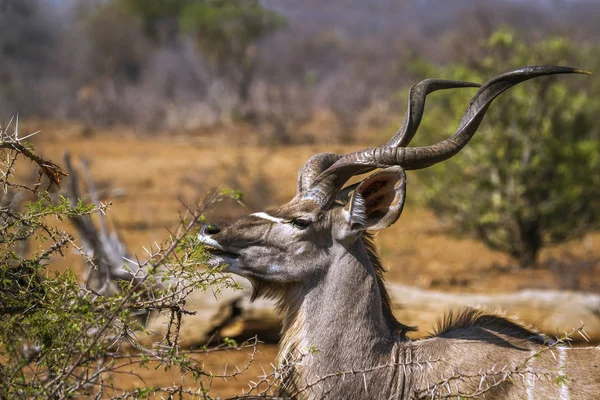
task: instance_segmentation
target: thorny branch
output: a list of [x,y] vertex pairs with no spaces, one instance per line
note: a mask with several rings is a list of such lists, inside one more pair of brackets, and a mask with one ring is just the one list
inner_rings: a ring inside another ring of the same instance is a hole
[[[547,379],[551,381],[560,380],[562,372],[558,370],[546,371],[534,370],[529,367],[530,361],[560,346],[569,345],[574,334],[580,334],[585,340],[589,339],[587,334],[581,326],[555,340],[540,346],[538,351],[525,357],[516,365],[499,367],[483,368],[476,373],[465,373],[458,371],[453,375],[446,377],[434,382],[427,382],[425,387],[415,387],[412,392],[415,399],[436,399],[477,398],[515,378],[525,379]],[[347,376],[361,376],[365,378],[370,374],[377,373],[387,369],[400,369],[406,377],[416,369],[423,371],[427,369],[434,370],[437,364],[448,364],[446,359],[431,359],[425,360],[411,359],[407,361],[386,363],[366,368],[339,371],[321,376],[311,381],[307,381],[301,386],[284,388],[288,398],[298,398],[315,387],[332,381],[336,382]],[[260,380],[251,384],[248,393],[233,398],[237,399],[247,399],[262,398],[276,393],[283,383],[282,378],[290,369],[302,367],[302,360],[308,354],[300,354],[295,360],[291,360],[277,367],[273,367],[273,371],[260,377]],[[366,392],[370,388],[365,387]]]
[[[47,177],[52,185],[60,186],[61,178],[67,175],[58,165],[49,160],[43,158],[34,152],[30,146],[22,141],[40,132],[39,131],[23,137],[19,138],[19,123],[17,116],[13,132],[9,132],[13,119],[12,117],[6,127],[0,126],[0,149],[13,151],[15,156],[7,158],[9,160],[6,164],[7,170],[2,172],[4,178],[11,173],[17,155],[19,154],[32,161],[38,165],[39,169],[36,186],[36,188],[43,176]],[[8,180],[3,180],[4,185],[8,184]]]
[[[474,374],[469,374],[458,372],[454,375],[448,377],[436,382],[428,383],[427,388],[416,389],[414,393],[417,399],[474,398],[478,397],[510,380],[515,377],[519,377],[525,380],[529,376],[535,379],[540,378],[546,378],[553,381],[561,376],[561,371],[543,371],[531,370],[528,365],[530,361],[539,357],[544,353],[551,352],[555,348],[562,346],[569,345],[571,341],[571,337],[576,333],[582,336],[588,342],[589,338],[582,325],[552,342],[541,345],[538,351],[525,358],[522,362],[513,367],[505,366],[497,370],[495,365],[491,369],[481,370]],[[479,382],[475,389],[467,392],[461,390],[460,384],[469,381],[474,381]],[[454,383],[455,391],[451,390]]]
[[[19,136],[17,123],[13,134],[2,128],[0,150],[6,154],[0,179],[4,192],[0,201],[2,279],[10,279],[12,286],[0,289],[1,351],[9,358],[0,360],[0,397],[41,398],[56,399],[83,395],[98,398],[138,398],[152,395],[211,399],[212,381],[235,378],[247,372],[258,351],[256,337],[239,345],[233,341],[197,350],[183,348],[181,344],[181,325],[184,317],[194,312],[185,308],[186,299],[192,290],[218,290],[235,285],[219,268],[197,269],[204,256],[203,250],[194,233],[206,209],[224,196],[215,192],[208,195],[193,208],[188,207],[179,227],[163,244],[156,244],[150,249],[144,262],[130,255],[116,233],[111,231],[105,216],[107,205],[100,202],[88,173],[87,182],[95,208],[80,201],[76,171],[67,159],[71,179],[67,198],[55,198],[37,191],[39,179],[32,185],[15,183],[15,164],[18,156],[34,161],[51,184],[58,185],[61,177],[68,176],[57,165],[38,156]],[[143,366],[166,369],[175,368],[180,371],[182,384],[168,387],[123,388],[112,378],[124,374],[143,379],[136,371]],[[88,266],[87,285],[81,285],[68,273],[49,278],[46,268],[53,256],[62,254],[70,247],[78,251]],[[248,353],[248,360],[243,365],[218,373],[210,372],[201,357],[226,350],[236,350]],[[156,343],[144,346],[135,335],[143,334],[145,321],[149,315],[165,311],[170,315],[167,330]],[[47,224],[48,217],[69,218],[78,230],[81,244],[68,233]],[[27,244],[31,238],[43,239],[32,256],[26,249],[17,251],[16,243]],[[22,204],[20,190],[26,190],[30,197],[25,213],[19,210]],[[193,390],[183,383],[183,377],[191,378]],[[100,218],[100,230],[93,222]]]
[[[50,362],[56,355],[47,349],[57,342],[46,343],[14,338],[3,343],[14,364],[0,363],[1,381],[20,387],[12,394],[28,397],[65,398],[80,395],[92,395],[96,398],[132,399],[152,395],[212,399],[211,391],[214,380],[235,379],[247,372],[256,359],[258,342],[257,337],[238,345],[233,342],[199,350],[181,348],[180,335],[183,318],[194,312],[186,309],[186,299],[192,290],[232,284],[218,269],[198,271],[195,267],[202,259],[201,248],[192,235],[207,207],[222,199],[218,193],[209,194],[195,209],[187,208],[178,229],[165,243],[147,251],[147,260],[141,261],[130,255],[116,233],[111,232],[104,213],[106,207],[95,193],[93,181],[88,177],[88,188],[96,207],[80,209],[76,170],[72,167],[70,159],[66,159],[70,179],[70,207],[49,211],[45,209],[21,213],[14,210],[16,195],[8,196],[8,189],[18,190],[29,186],[11,182],[16,159],[19,154],[34,161],[51,183],[58,185],[61,176],[67,176],[60,168],[36,155],[19,138],[17,130],[10,136],[4,128],[1,135],[0,149],[8,149],[13,153],[6,159],[0,180],[6,194],[0,207],[3,233],[16,228],[17,232],[10,240],[4,234],[1,243],[11,245],[18,241],[26,241],[36,230],[42,230],[50,241],[48,246],[30,259],[24,258],[26,252],[10,259],[9,266],[33,268],[27,281],[17,282],[16,288],[41,287],[39,269],[52,255],[62,253],[69,246],[80,252],[88,266],[88,278],[85,286],[77,288],[75,296],[69,298],[56,287],[47,287],[31,305],[19,306],[4,303],[4,291],[0,308],[0,317],[19,315],[22,319],[38,311],[44,313],[57,312],[45,303],[55,294],[64,299],[61,310],[68,316],[75,315],[84,307],[90,307],[93,318],[82,319],[76,335],[71,338],[72,345],[61,348],[64,355],[54,363]],[[518,366],[486,369],[474,374],[457,373],[415,389],[415,398],[471,398],[480,396],[515,377],[525,379],[529,377],[554,379],[561,373],[528,370],[528,361],[569,342],[569,337],[576,332],[587,338],[582,326],[554,342],[540,347],[538,352],[526,358]],[[444,359],[385,363],[367,368],[330,373],[296,388],[283,388],[282,379],[293,369],[302,367],[302,355],[260,375],[242,395],[231,399],[275,398],[280,389],[288,389],[292,398],[305,394],[318,385],[349,376],[365,376],[390,368],[406,371],[410,368],[433,368],[436,364],[445,363]],[[131,367],[150,367],[157,369],[178,368],[181,375],[193,378],[194,390],[185,385],[124,389],[110,379],[121,374],[142,379]],[[144,329],[144,320],[132,318],[165,311],[170,315],[165,332],[160,340],[151,346],[143,345],[136,337],[136,332]],[[208,371],[201,357],[226,350],[249,351],[248,360],[243,366],[217,373]],[[43,217],[65,212],[78,229],[83,246],[70,235],[44,224]],[[90,214],[95,212],[102,229],[97,228]],[[472,385],[460,385],[465,382],[478,382],[471,391]],[[98,276],[97,282],[92,283],[92,275]]]
[[[189,359],[189,353],[181,350],[179,342],[179,332],[183,314],[191,313],[184,309],[186,298],[192,290],[217,282],[226,283],[225,277],[216,276],[219,271],[213,271],[212,277],[202,276],[199,280],[185,268],[169,271],[169,280],[159,270],[175,256],[183,242],[189,239],[190,233],[198,224],[206,207],[218,200],[218,194],[211,194],[180,228],[175,236],[171,236],[164,246],[157,245],[155,251],[143,262],[134,262],[122,255],[123,263],[129,267],[130,271],[123,271],[122,266],[110,261],[115,249],[114,242],[106,239],[107,232],[98,232],[90,221],[89,216],[75,217],[81,232],[85,232],[88,242],[92,244],[91,255],[87,258],[91,268],[104,270],[103,276],[111,282],[119,278],[125,282],[119,302],[113,305],[112,312],[103,324],[96,328],[92,339],[86,349],[77,356],[72,364],[58,373],[45,387],[55,389],[49,394],[56,395],[60,389],[59,383],[71,377],[85,360],[86,354],[91,353],[100,341],[112,340],[117,347],[125,340],[151,361],[159,362],[156,368],[178,366],[183,374],[191,374],[198,378],[205,377],[211,379],[234,377],[242,372],[221,375],[208,372]],[[168,309],[172,312],[164,339],[156,345],[154,349],[144,349],[131,335],[132,328],[126,322],[119,319],[120,313],[127,309],[148,311]],[[112,363],[103,371],[96,371],[90,378],[78,383],[74,390],[93,383],[105,372],[116,373],[123,366]],[[122,328],[122,337],[111,337],[110,332],[120,324]],[[73,179],[77,176],[67,161]],[[128,281],[121,277],[128,272],[130,276]],[[254,358],[252,354],[249,364],[242,369],[245,371]],[[110,357],[114,363],[116,357]],[[204,398],[210,398],[206,392]],[[105,218],[101,213],[100,218]],[[164,285],[167,280],[169,285]],[[103,358],[109,357],[108,353]]]

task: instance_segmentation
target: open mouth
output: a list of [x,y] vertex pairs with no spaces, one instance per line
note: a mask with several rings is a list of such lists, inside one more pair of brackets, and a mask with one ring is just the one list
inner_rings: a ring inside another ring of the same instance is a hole
[[231,258],[238,258],[239,254],[232,251],[229,251],[222,248],[207,244],[204,244],[204,248],[212,255],[215,256],[219,256]]

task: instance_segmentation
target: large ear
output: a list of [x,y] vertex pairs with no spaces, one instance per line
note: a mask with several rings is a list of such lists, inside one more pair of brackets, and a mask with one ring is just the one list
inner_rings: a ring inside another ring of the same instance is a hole
[[350,202],[349,217],[352,230],[376,230],[385,228],[396,222],[402,211],[405,199],[406,177],[404,170],[398,166],[394,166],[380,171],[371,175],[361,182],[355,189]]

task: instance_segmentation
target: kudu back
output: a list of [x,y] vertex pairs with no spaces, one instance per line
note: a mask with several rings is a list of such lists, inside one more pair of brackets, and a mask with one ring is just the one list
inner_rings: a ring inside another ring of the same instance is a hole
[[[444,141],[425,147],[407,147],[418,129],[427,95],[435,90],[479,86],[473,83],[441,80],[424,80],[410,89],[407,115],[399,131],[384,145],[347,154],[317,153],[299,170],[296,196],[288,203],[278,208],[203,227],[199,237],[210,251],[210,264],[225,265],[227,271],[249,279],[253,285],[253,297],[266,296],[276,300],[284,321],[278,361],[283,375],[279,395],[283,398],[319,399],[324,398],[378,399],[449,398],[524,399],[600,399],[600,350],[596,348],[568,348],[508,319],[471,310],[447,318],[436,334],[424,340],[412,341],[405,334],[416,329],[395,320],[383,279],[383,269],[376,254],[369,231],[375,231],[392,225],[399,218],[404,204],[406,183],[405,170],[424,168],[449,158],[460,151],[473,136],[493,99],[512,86],[535,77],[556,74],[585,73],[570,67],[523,67],[491,79],[474,95],[455,134]],[[350,177],[377,170],[358,183],[344,187]]]

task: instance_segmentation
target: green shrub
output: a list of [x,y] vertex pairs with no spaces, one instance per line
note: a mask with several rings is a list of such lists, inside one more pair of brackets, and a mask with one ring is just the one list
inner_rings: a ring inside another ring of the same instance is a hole
[[[441,218],[450,220],[458,233],[473,236],[491,248],[510,254],[523,268],[536,265],[540,248],[550,244],[564,242],[581,236],[599,226],[600,212],[600,126],[597,117],[600,113],[600,86],[597,79],[577,77],[547,77],[517,86],[499,98],[490,108],[478,132],[466,148],[457,156],[421,174],[427,204]],[[473,49],[474,58],[467,65],[457,65],[440,68],[421,61],[413,64],[414,70],[423,76],[483,82],[502,72],[528,65],[572,65],[592,70],[597,66],[597,46],[577,46],[562,38],[554,38],[531,44],[524,43],[510,30],[500,29]],[[429,109],[415,143],[426,144],[440,140],[452,134],[472,92],[463,89],[435,95],[431,102],[437,104]]]

